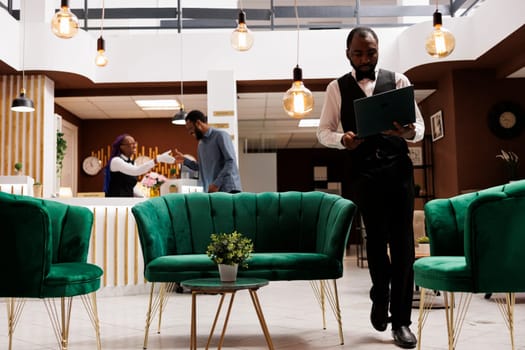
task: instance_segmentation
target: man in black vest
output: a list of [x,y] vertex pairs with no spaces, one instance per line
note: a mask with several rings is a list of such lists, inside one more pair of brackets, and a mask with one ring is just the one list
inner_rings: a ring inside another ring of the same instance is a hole
[[[358,206],[366,228],[367,238],[367,258],[372,284],[370,295],[372,302],[371,323],[378,332],[386,330],[388,322],[392,322],[392,333],[395,344],[403,348],[415,348],[417,341],[410,329],[413,291],[413,273],[414,249],[413,226],[414,190],[413,168],[408,153],[407,142],[419,142],[424,137],[424,122],[416,105],[416,123],[405,125],[394,124],[391,130],[386,130],[379,134],[360,139],[357,135],[353,101],[358,98],[410,85],[409,80],[404,75],[376,68],[378,57],[378,37],[372,29],[365,27],[356,27],[348,34],[346,54],[353,68],[351,72],[332,82],[328,85],[317,134],[319,141],[324,145],[331,148],[344,149],[349,153],[351,165],[350,175],[346,182],[351,188],[351,198]],[[343,132],[338,130],[341,123]]]

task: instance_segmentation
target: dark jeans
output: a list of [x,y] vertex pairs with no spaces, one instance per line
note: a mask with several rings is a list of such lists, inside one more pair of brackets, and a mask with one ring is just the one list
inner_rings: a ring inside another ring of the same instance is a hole
[[[352,181],[353,199],[357,204],[365,225],[367,244],[367,258],[371,279],[373,284],[370,295],[373,302],[382,303],[390,303],[390,312],[392,316],[392,329],[411,325],[411,313],[413,293],[413,271],[412,267],[414,259],[413,216],[414,201],[413,174],[413,168],[409,157],[402,156],[395,159],[366,162],[360,166],[361,171]],[[386,247],[390,248],[389,255]]]

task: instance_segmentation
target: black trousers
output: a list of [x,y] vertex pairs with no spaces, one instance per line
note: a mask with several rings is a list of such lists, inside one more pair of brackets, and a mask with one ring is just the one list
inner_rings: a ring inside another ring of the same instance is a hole
[[[353,200],[357,205],[363,219],[366,231],[367,258],[372,284],[370,295],[373,302],[382,303],[390,303],[390,311],[392,318],[392,329],[411,325],[411,313],[413,293],[413,266],[415,252],[414,247],[413,222],[414,196],[414,184],[412,163],[408,157],[403,155],[392,159],[375,159],[363,162],[358,167],[359,173],[354,176],[351,184]],[[391,251],[388,255],[388,246]]]

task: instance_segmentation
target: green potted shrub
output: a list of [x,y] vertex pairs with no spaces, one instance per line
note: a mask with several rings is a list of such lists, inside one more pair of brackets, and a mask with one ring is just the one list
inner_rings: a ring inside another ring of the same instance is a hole
[[221,281],[226,282],[232,282],[236,280],[237,271],[239,265],[244,268],[248,268],[247,260],[253,251],[253,243],[251,239],[236,231],[229,233],[225,233],[211,234],[210,239],[211,240],[206,251],[207,255],[218,265]]
[[22,173],[23,164],[20,162],[18,162],[14,164],[15,172],[16,175],[21,175]]
[[428,236],[425,236],[418,238],[417,242],[418,244],[418,248],[419,254],[421,254],[423,256],[429,256],[430,254],[430,241]]

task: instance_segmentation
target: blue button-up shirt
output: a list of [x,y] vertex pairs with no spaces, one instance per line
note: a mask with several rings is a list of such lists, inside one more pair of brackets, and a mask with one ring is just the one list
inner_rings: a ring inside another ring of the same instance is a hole
[[185,165],[194,170],[199,170],[199,178],[204,190],[207,191],[210,184],[216,185],[221,192],[242,191],[242,189],[238,167],[236,161],[235,150],[229,134],[224,131],[210,127],[198,144],[198,163],[188,159],[183,160]]

